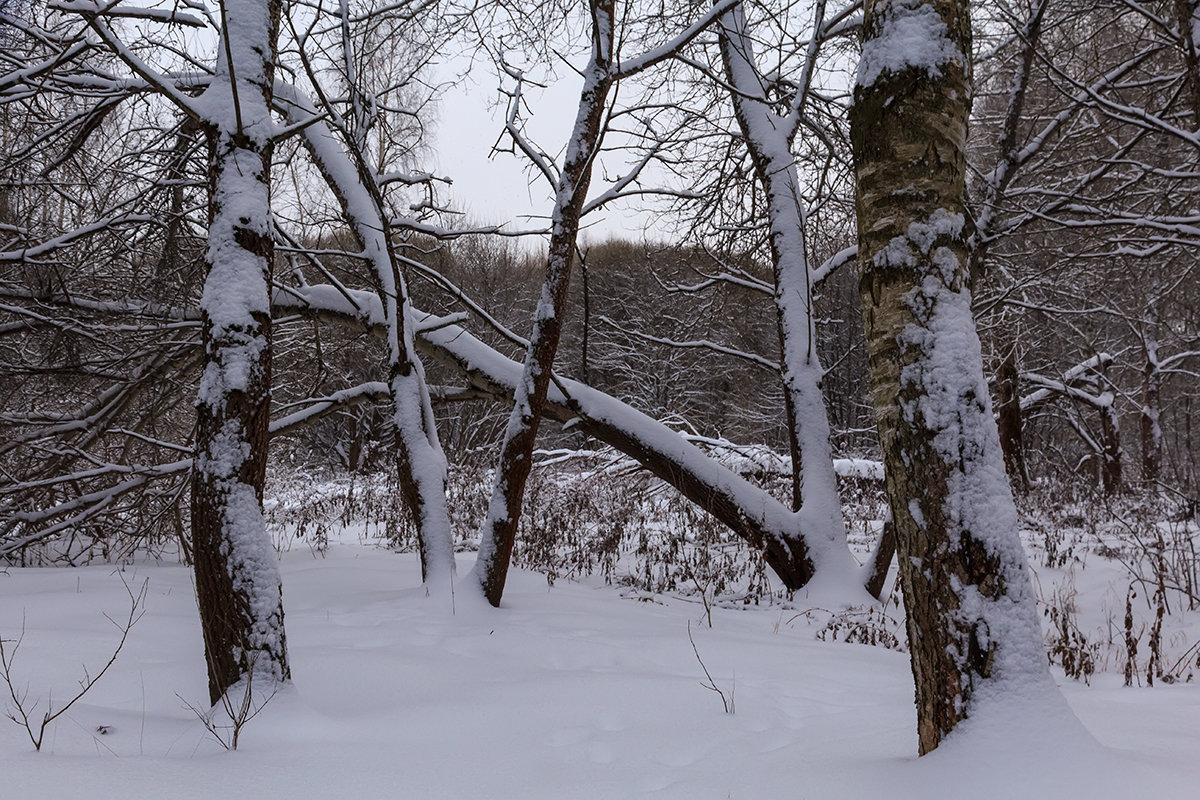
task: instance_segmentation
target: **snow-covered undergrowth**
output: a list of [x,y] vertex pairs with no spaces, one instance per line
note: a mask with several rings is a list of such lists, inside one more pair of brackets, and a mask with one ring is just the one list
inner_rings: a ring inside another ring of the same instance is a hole
[[[15,688],[31,700],[62,702],[109,657],[120,633],[105,616],[124,620],[130,603],[122,579],[135,588],[148,581],[145,611],[111,670],[49,730],[39,754],[18,725],[0,724],[3,797],[205,798],[227,794],[264,797],[560,798],[657,796],[674,798],[1051,797],[1190,796],[1200,778],[1200,680],[1194,681],[1200,612],[1189,609],[1182,551],[1198,533],[1194,521],[1171,520],[1169,504],[1109,508],[1067,503],[1025,514],[1026,537],[1051,657],[1088,682],[1054,671],[1076,716],[1093,738],[1021,704],[917,760],[911,675],[898,604],[838,614],[802,591],[789,598],[776,585],[758,589],[743,546],[672,504],[667,493],[614,469],[582,492],[578,474],[545,474],[533,488],[522,561],[555,573],[516,570],[499,611],[481,605],[462,587],[451,601],[424,596],[414,555],[379,544],[406,546],[401,523],[392,518],[386,481],[294,481],[278,484],[267,517],[280,545],[288,638],[296,680],[243,729],[238,753],[228,753],[191,710],[207,696],[202,645],[189,570],[166,560],[66,569],[10,568],[0,574],[0,634],[10,641],[26,631],[12,666]],[[684,540],[655,578],[639,571],[666,552],[672,529]],[[865,515],[875,506],[865,485],[850,487],[850,508]],[[852,520],[852,539],[864,551],[877,524]],[[1132,687],[1124,687],[1129,635],[1136,641]],[[1149,660],[1159,604],[1164,607],[1156,664]],[[458,569],[464,575],[474,557],[465,542]],[[735,713],[706,684],[705,668]],[[564,536],[561,548],[547,544],[554,529]]]
[[[543,574],[548,582],[596,576],[628,593],[671,593],[718,605],[787,603],[787,593],[755,550],[698,507],[621,455],[606,449],[595,451],[557,451],[540,453],[540,467],[530,475],[513,563]],[[332,529],[345,528],[363,543],[377,543],[405,553],[417,550],[415,532],[398,502],[399,494],[387,475],[323,477],[295,474],[274,479],[267,505],[267,524],[281,551],[297,547],[321,551]],[[878,537],[884,508],[876,461],[843,459],[838,462],[850,543],[865,554]],[[490,472],[481,462],[451,468],[447,490],[457,551],[473,552],[489,496]],[[767,448],[736,446],[722,440],[697,440],[715,459],[783,500],[789,493],[788,462]]]
[[[840,612],[796,601],[749,546],[695,506],[609,451],[543,453],[543,466],[532,474],[513,562],[544,576],[549,586],[560,580],[600,579],[628,598],[666,595],[707,608],[761,606],[802,614],[819,639],[865,643],[906,650],[903,614],[893,566],[886,605]],[[1042,487],[1020,500],[1022,531],[1039,598],[1049,658],[1069,677],[1088,681],[1095,672],[1130,673],[1132,683],[1185,681],[1200,672],[1200,558],[1195,547],[1200,528],[1195,518],[1180,519],[1182,507],[1168,499],[1069,497]],[[280,550],[305,549],[320,554],[331,534],[414,553],[416,540],[386,476],[360,476],[321,480],[299,475],[276,483],[266,518]],[[841,460],[841,488],[850,544],[861,562],[866,560],[883,527],[883,489],[865,460]],[[479,466],[453,469],[449,486],[456,544],[467,566],[487,502],[488,472]],[[787,496],[786,460],[763,448],[721,448],[718,443],[709,452],[780,497]]]

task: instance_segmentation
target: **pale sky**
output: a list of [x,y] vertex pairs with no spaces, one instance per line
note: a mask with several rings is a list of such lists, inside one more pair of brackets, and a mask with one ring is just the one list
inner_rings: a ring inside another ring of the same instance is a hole
[[[454,183],[445,193],[455,207],[469,211],[472,219],[487,224],[509,221],[508,228],[527,229],[543,226],[552,206],[552,191],[546,180],[526,167],[528,162],[512,153],[497,153],[488,158],[488,153],[503,132],[506,105],[497,105],[497,82],[489,64],[477,62],[472,76],[457,81],[441,93],[434,139],[437,173],[452,178]],[[581,80],[576,74],[570,72],[546,88],[527,87],[526,99],[533,116],[527,117],[526,134],[552,155],[560,156],[576,116]],[[623,207],[619,202],[587,216],[581,241],[598,242],[615,235],[640,240],[647,225],[653,226],[653,215]],[[591,196],[603,191],[603,171],[597,167],[593,177]],[[507,148],[509,141],[506,135],[500,145]],[[522,215],[532,215],[542,219],[525,219]]]

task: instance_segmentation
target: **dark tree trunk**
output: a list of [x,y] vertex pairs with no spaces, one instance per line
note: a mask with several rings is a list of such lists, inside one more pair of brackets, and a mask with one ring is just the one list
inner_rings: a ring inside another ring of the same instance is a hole
[[1023,493],[1029,490],[1029,480],[1024,457],[1022,414],[1020,404],[1020,394],[1019,373],[1014,349],[1010,349],[1008,353],[1001,362],[996,377],[997,387],[997,425],[1006,468],[1011,484]]
[[1174,4],[1180,44],[1184,62],[1189,102],[1193,118],[1192,123],[1195,128],[1200,129],[1200,41],[1197,41],[1197,16],[1200,12],[1197,7],[1197,0],[1175,0]]
[[572,261],[575,253],[579,224],[591,176],[593,161],[601,135],[604,113],[613,80],[611,59],[614,37],[613,0],[591,0],[593,50],[591,61],[584,71],[584,84],[579,103],[579,110],[557,187],[545,277],[525,359],[523,378],[515,393],[515,400],[496,467],[491,500],[484,524],[475,572],[488,602],[497,607],[502,597],[522,507],[525,486],[532,464],[532,454],[550,380],[562,326]]
[[204,123],[210,149],[210,223],[203,299],[204,367],[197,407],[197,453],[192,488],[192,539],[197,595],[208,665],[210,698],[214,704],[239,680],[251,676],[280,681],[290,678],[284,631],[281,587],[275,553],[264,527],[261,504],[265,479],[270,412],[271,346],[269,287],[274,254],[270,206],[270,103],[273,58],[280,6],[248,0],[227,1],[223,7],[225,27],[248,26],[270,36],[266,42],[236,37],[223,49],[214,81],[204,98],[218,108]]
[[196,121],[186,116],[179,126],[168,166],[170,178],[173,183],[169,191],[169,201],[170,205],[162,251],[156,265],[153,285],[155,298],[160,302],[166,302],[171,292],[178,292],[185,281],[184,266],[199,254],[184,254],[186,239],[184,221],[184,204],[185,200],[184,183],[188,154],[200,129]]
[[1105,495],[1110,497],[1119,494],[1122,490],[1123,482],[1119,420],[1114,398],[1109,404],[1100,407],[1101,421],[1101,483]]
[[887,575],[896,550],[895,527],[889,518],[884,523],[880,540],[876,547],[873,557],[865,586],[867,592],[877,599],[883,600],[882,594]]
[[1161,466],[1162,442],[1162,433],[1160,425],[1160,415],[1161,411],[1160,398],[1161,377],[1156,348],[1151,344],[1147,349],[1143,378],[1143,391],[1141,417],[1142,479],[1148,485],[1152,485],[1158,480]]
[[589,369],[590,304],[590,289],[588,272],[585,255],[581,254],[579,260],[583,307],[581,349],[580,380],[585,384],[590,384]]

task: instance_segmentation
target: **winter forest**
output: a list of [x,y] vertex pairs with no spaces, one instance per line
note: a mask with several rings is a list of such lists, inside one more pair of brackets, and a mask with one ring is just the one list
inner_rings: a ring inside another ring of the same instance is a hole
[[615,797],[1186,797],[1200,778],[1200,332],[1200,4],[1195,0],[658,0],[0,0],[0,706],[0,786],[5,797]]

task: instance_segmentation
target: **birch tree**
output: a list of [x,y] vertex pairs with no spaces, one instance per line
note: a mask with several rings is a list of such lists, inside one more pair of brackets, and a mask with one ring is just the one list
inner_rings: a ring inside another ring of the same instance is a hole
[[[343,2],[335,14],[310,20],[287,19],[293,37],[302,44],[297,53],[309,87],[284,86],[278,105],[290,123],[299,127],[306,152],[336,199],[359,251],[345,254],[367,264],[384,318],[391,424],[395,433],[395,456],[398,484],[417,532],[423,577],[428,588],[448,593],[455,571],[453,541],[446,499],[446,459],[439,440],[423,366],[414,348],[414,319],[404,260],[395,241],[407,225],[427,234],[439,232],[393,212],[387,191],[397,186],[431,186],[436,179],[432,174],[401,169],[395,159],[412,153],[387,132],[394,117],[421,118],[419,108],[409,106],[402,95],[419,78],[426,54],[435,50],[435,42],[408,43],[410,49],[421,51],[413,64],[396,65],[398,54],[385,52],[377,40],[383,31],[391,31],[393,41],[401,39],[415,24],[409,9],[367,8],[355,13]],[[345,99],[326,84],[316,57],[322,54],[345,89]],[[425,31],[438,29],[437,41],[444,41],[454,32],[454,24],[425,24]],[[386,73],[387,81],[372,81],[368,74],[368,50],[378,58],[373,71]],[[318,30],[336,30],[332,47],[322,42]]]
[[967,270],[970,230],[965,202],[966,128],[970,105],[970,18],[963,0],[869,0],[864,7],[863,43],[851,119],[858,199],[860,285],[874,399],[898,552],[916,694],[920,753],[931,752],[961,721],[974,715],[987,698],[997,701],[1049,681],[1034,596],[1017,527],[1017,515],[1006,476],[972,315]]

